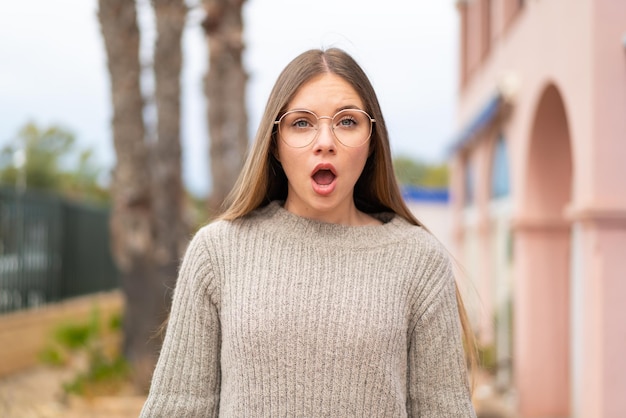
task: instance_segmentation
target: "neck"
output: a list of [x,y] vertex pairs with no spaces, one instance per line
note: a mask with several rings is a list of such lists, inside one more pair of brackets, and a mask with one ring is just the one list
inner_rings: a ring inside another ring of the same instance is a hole
[[378,225],[382,224],[379,220],[365,213],[358,210],[353,201],[343,207],[316,208],[294,205],[287,197],[284,206],[286,210],[296,215],[306,218],[326,223],[353,226]]

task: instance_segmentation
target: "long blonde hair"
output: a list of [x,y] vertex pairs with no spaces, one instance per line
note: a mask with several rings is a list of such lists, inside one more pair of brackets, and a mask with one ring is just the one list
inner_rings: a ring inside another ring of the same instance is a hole
[[[331,73],[341,77],[353,87],[364,103],[364,109],[375,121],[370,143],[370,154],[363,171],[354,188],[354,201],[358,209],[367,213],[373,213],[385,211],[393,212],[415,225],[425,227],[410,211],[403,200],[393,169],[387,129],[375,91],[364,71],[352,57],[342,50],[335,48],[324,50],[308,50],[291,61],[280,74],[271,92],[254,141],[241,173],[231,192],[224,203],[224,211],[218,218],[228,220],[234,220],[242,217],[274,200],[285,200],[287,196],[287,179],[279,163],[274,156],[276,149],[276,130],[274,122],[287,110],[287,106],[302,85],[316,76],[327,73]],[[476,363],[475,340],[466,313],[463,302],[457,287],[456,294],[460,321],[462,326],[467,358],[473,371]]]

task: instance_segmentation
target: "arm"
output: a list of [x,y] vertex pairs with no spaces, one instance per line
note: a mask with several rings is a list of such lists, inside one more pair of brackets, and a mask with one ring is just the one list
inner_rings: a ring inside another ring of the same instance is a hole
[[420,309],[415,313],[413,330],[410,335],[408,356],[409,416],[425,418],[452,417],[476,417],[471,401],[467,378],[467,372],[463,350],[459,317],[457,308],[454,279],[448,260],[446,258],[426,280],[437,283],[429,294],[425,296]]
[[173,298],[172,307],[165,338],[158,362],[154,373],[149,395],[141,413],[141,417],[217,417],[219,406],[220,382],[220,327],[218,309],[212,298],[215,284],[207,251],[201,235],[197,234],[189,245],[180,270]]

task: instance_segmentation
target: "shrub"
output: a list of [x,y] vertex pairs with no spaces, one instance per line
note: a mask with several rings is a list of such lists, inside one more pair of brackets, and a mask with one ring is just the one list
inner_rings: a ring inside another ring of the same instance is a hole
[[40,354],[40,358],[44,363],[55,366],[61,366],[66,365],[71,357],[82,355],[86,357],[87,363],[86,370],[80,372],[70,381],[62,386],[67,393],[72,393],[83,396],[91,396],[103,394],[114,394],[130,377],[130,368],[127,362],[117,349],[112,352],[106,350],[106,336],[115,333],[121,333],[121,314],[114,314],[103,329],[98,309],[94,307],[88,321],[83,323],[66,323],[61,325],[55,330],[53,341]]

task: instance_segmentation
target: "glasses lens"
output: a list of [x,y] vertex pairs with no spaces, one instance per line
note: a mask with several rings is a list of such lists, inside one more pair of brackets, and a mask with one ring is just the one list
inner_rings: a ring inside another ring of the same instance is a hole
[[333,131],[337,139],[343,144],[350,147],[357,147],[367,142],[370,137],[372,125],[370,116],[363,111],[356,109],[348,109],[338,112],[333,118],[332,123]]
[[[280,119],[278,124],[279,130],[279,134],[284,142],[289,146],[298,148],[307,146],[314,140],[320,128],[319,118],[313,112],[305,110],[296,110],[285,113]],[[339,112],[332,118],[330,127],[336,138],[340,142],[345,146],[354,147],[360,146],[368,141],[371,134],[372,124],[371,119],[368,114],[363,111],[356,109],[347,109]],[[322,119],[331,119],[328,117],[322,117]]]
[[311,112],[302,110],[304,111],[294,111],[288,112],[281,117],[279,124],[279,133],[281,137],[289,146],[296,147],[302,147],[306,146],[313,141],[317,131],[317,127],[318,123],[316,115]]

